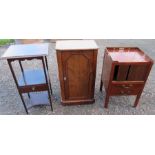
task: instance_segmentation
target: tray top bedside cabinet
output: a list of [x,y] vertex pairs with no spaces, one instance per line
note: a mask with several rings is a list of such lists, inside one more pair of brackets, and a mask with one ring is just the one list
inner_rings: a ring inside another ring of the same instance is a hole
[[126,95],[137,95],[134,105],[135,108],[137,106],[141,95],[153,64],[153,60],[146,55],[143,51],[136,47],[109,47],[105,49],[102,73],[101,80],[100,91],[102,91],[102,86],[104,85],[106,93],[105,106],[105,108],[108,108],[109,96]]
[[[49,44],[45,43],[40,43],[42,44],[28,44],[24,45],[20,44],[18,45],[11,45],[2,56],[2,59],[6,59],[7,61],[13,77],[20,96],[26,112],[28,115],[28,109],[33,106],[40,105],[49,105],[51,106],[51,110],[53,110],[52,105],[51,94],[52,96],[52,89],[49,75],[48,70],[47,55],[48,57]],[[32,60],[36,60],[41,62],[41,67],[38,68],[40,69],[27,69],[25,66],[24,68],[22,62],[27,61],[34,61]],[[16,77],[15,71],[13,68],[13,63],[14,61],[18,63],[20,68],[21,73],[19,77]],[[23,96],[25,94],[29,95],[28,96],[28,102],[26,102]]]
[[62,105],[68,105],[85,104],[89,104],[95,102],[94,95],[95,81],[96,75],[97,55],[98,51],[98,47],[94,40],[67,40],[65,41],[57,41],[56,44],[56,49],[58,66],[60,83],[61,91],[61,101]]

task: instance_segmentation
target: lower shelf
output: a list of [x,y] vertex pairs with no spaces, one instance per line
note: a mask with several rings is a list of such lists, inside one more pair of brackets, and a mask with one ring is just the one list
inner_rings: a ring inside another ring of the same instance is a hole
[[[50,106],[50,102],[48,98],[48,93],[46,92],[41,92],[37,93],[28,93],[30,94],[30,98],[28,98],[24,101],[26,101],[26,103],[28,109],[35,106],[44,105]],[[52,99],[52,96],[51,97]]]

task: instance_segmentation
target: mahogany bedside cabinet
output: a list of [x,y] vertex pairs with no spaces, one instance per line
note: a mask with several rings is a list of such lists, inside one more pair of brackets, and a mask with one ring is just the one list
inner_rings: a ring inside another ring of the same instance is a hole
[[58,66],[60,83],[61,91],[61,101],[62,105],[88,104],[91,103],[95,102],[94,96],[94,92],[96,73],[97,55],[98,51],[98,47],[94,40],[67,40],[65,41],[57,41],[56,44],[56,49]]
[[111,96],[124,95],[137,95],[134,105],[135,108],[137,106],[141,95],[153,64],[153,60],[146,55],[143,51],[136,47],[115,47],[117,48],[111,47],[109,47],[105,49],[105,51],[103,65],[101,80],[100,91],[102,91],[102,86],[104,85],[106,93],[105,106],[105,108],[108,108],[109,97]]
[[[8,64],[9,66],[16,85],[20,96],[24,106],[26,112],[28,115],[28,109],[33,106],[40,105],[50,105],[52,110],[53,110],[52,105],[51,94],[52,96],[52,91],[48,70],[48,66],[47,59],[49,47],[50,46],[46,43],[43,43],[39,44],[31,44],[21,45],[23,44],[18,45],[14,45],[10,46],[4,54],[3,53],[2,59],[7,59]],[[22,62],[27,61],[34,61],[32,60],[36,60],[40,62],[41,62],[41,67],[38,68],[40,69],[33,68],[35,69],[27,69],[27,68],[23,66]],[[21,71],[21,75],[17,78],[16,70],[13,69],[14,63],[14,61],[19,63],[19,66]],[[27,103],[24,99],[24,94],[28,94],[28,101]]]

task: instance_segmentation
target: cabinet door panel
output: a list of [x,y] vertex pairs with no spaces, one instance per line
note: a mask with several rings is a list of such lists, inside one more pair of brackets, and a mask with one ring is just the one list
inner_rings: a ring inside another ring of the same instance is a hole
[[73,51],[75,52],[65,52],[62,54],[64,71],[64,75],[65,93],[66,99],[72,100],[81,99],[85,99],[89,98],[91,94],[91,90],[92,86],[91,87],[92,81],[92,74],[93,56],[93,52],[77,52]]

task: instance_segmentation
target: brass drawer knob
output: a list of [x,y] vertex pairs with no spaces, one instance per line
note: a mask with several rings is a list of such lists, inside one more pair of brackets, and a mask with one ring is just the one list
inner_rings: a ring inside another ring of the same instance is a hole
[[32,91],[35,91],[35,87],[32,87]]

